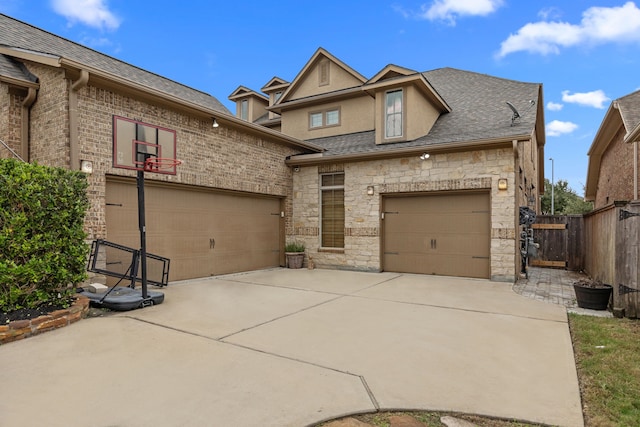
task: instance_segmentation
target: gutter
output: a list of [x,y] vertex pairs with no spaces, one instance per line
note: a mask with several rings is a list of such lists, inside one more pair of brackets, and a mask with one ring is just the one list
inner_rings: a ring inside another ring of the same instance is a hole
[[288,166],[311,166],[329,163],[355,162],[362,161],[369,161],[410,156],[422,154],[426,152],[430,154],[437,154],[453,152],[466,151],[470,149],[509,148],[517,150],[517,142],[523,140],[531,140],[531,135],[519,135],[503,139],[494,139],[467,141],[462,143],[456,142],[403,148],[372,152],[360,153],[352,153],[337,155],[331,155],[327,156],[322,153],[316,154],[307,154],[290,156],[285,162]]

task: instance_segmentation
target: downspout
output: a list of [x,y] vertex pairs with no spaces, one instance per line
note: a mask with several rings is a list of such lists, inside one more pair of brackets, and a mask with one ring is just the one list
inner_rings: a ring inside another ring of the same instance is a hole
[[29,160],[29,138],[30,116],[30,109],[36,99],[37,92],[35,88],[30,87],[28,90],[27,95],[21,104],[22,110],[21,133],[21,139],[20,156],[22,160],[28,162]]
[[89,73],[86,69],[81,69],[79,78],[71,84],[69,92],[69,123],[70,163],[69,168],[72,170],[80,170],[79,147],[79,128],[78,105],[78,91],[87,86],[89,78]]
[[634,144],[634,200],[638,200],[638,140],[636,139],[633,144]]

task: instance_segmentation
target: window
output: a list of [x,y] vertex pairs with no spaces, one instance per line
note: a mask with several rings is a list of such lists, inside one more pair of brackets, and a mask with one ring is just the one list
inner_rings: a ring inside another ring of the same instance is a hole
[[311,113],[310,116],[310,128],[322,127],[323,125],[323,114],[321,113]]
[[282,95],[284,93],[281,91],[279,91],[274,94],[274,104],[278,102],[278,101]]
[[339,111],[337,110],[330,110],[332,111],[328,111],[325,113],[326,119],[326,125],[328,126],[335,125],[339,124]]
[[248,120],[248,100],[245,99],[241,101],[240,112],[240,118],[243,120]]
[[334,109],[316,112],[309,113],[309,128],[316,128],[332,126],[340,126],[340,108],[334,108]]
[[403,113],[402,109],[403,105],[403,94],[402,89],[391,91],[386,93],[385,112],[385,138],[394,138],[402,136],[403,120]]
[[320,174],[321,185],[320,189],[321,219],[321,246],[328,248],[344,248],[344,228],[345,222],[344,199],[344,173]]

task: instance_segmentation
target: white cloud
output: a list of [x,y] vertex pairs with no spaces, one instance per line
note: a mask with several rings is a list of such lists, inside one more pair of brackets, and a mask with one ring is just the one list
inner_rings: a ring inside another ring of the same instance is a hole
[[569,103],[573,103],[585,106],[588,106],[596,108],[601,109],[605,108],[605,103],[607,103],[611,100],[605,94],[602,90],[597,90],[589,92],[581,93],[577,93],[571,94],[566,90],[562,92],[562,101]]
[[640,42],[640,11],[634,2],[629,1],[622,6],[616,7],[592,7],[583,12],[581,22],[577,24],[556,21],[550,22],[544,21],[526,24],[515,34],[511,34],[501,45],[498,57],[504,57],[513,52],[524,51],[545,55],[553,53],[558,54],[561,48],[565,48],[583,44],[601,44],[613,42]]
[[551,111],[559,111],[563,108],[563,104],[551,102],[548,102],[547,105],[547,109]]
[[485,16],[494,12],[503,4],[503,0],[435,0],[429,5],[425,4],[421,6],[421,12],[417,14],[417,17],[429,20],[440,20],[447,21],[450,25],[455,25],[456,18],[463,16]]
[[80,22],[88,26],[102,29],[104,28],[113,30],[118,28],[120,24],[120,19],[110,11],[107,4],[107,0],[52,0],[51,4],[55,12],[67,18],[71,23]]
[[551,137],[571,133],[578,128],[577,124],[570,122],[566,122],[554,120],[546,124],[546,135]]

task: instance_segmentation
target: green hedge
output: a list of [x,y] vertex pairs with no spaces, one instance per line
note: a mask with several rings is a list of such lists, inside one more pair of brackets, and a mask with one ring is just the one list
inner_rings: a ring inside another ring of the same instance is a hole
[[89,204],[86,191],[88,186],[86,176],[79,172],[20,162],[12,159],[0,159],[0,311],[8,312],[23,308],[32,308],[51,301],[68,301],[75,290],[75,285],[86,278],[86,261],[89,248],[85,241],[86,235],[83,229],[84,218]]

